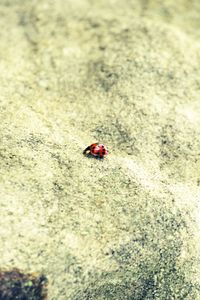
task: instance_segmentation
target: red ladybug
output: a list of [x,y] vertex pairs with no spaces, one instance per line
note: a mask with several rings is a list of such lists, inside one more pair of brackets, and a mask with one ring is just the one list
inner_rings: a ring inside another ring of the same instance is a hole
[[93,144],[92,144],[86,148],[83,152],[83,154],[87,154],[92,155],[96,157],[102,158],[108,154],[108,150],[107,149],[103,144],[95,143]]

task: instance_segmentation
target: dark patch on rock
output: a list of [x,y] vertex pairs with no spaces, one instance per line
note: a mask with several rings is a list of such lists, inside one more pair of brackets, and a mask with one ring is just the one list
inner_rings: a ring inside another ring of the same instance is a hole
[[47,278],[43,275],[29,274],[25,274],[20,271],[17,269],[12,269],[14,270],[6,271],[0,271],[0,300],[47,300]]
[[117,84],[119,78],[119,74],[118,73],[113,66],[110,66],[103,61],[104,60],[98,60],[100,61],[95,61],[89,64],[88,71],[88,76],[92,78],[94,78],[94,80],[98,86],[99,86],[106,92],[107,92],[116,84]]

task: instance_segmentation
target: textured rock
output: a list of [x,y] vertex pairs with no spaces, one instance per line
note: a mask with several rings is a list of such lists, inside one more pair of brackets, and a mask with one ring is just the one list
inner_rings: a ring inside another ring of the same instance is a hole
[[[0,263],[3,268],[18,268],[27,272],[44,273],[48,279],[49,299],[63,300],[94,299],[137,299],[200,299],[199,276],[199,228],[200,210],[198,202],[200,194],[200,57],[199,22],[200,5],[198,0],[138,1],[103,0],[97,1],[75,0],[39,1],[1,0],[0,7],[1,42],[0,49],[0,120]],[[86,158],[81,154],[85,147],[95,141],[104,142],[111,153],[104,161]]]

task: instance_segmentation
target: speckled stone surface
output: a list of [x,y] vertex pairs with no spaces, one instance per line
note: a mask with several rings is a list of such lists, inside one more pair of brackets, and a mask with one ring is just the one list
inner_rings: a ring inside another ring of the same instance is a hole
[[[36,272],[46,274],[48,281],[49,300],[105,300],[179,299],[200,300],[200,242],[200,233],[200,105],[200,2],[196,0],[160,1],[146,0],[62,0],[50,1],[0,0],[0,212],[0,265],[2,269],[18,268],[27,272]],[[96,141],[103,142],[109,149],[110,155],[103,160],[84,157],[82,152],[86,146]]]

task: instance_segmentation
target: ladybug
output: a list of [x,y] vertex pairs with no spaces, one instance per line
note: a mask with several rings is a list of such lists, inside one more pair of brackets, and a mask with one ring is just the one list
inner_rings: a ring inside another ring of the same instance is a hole
[[98,158],[102,158],[108,154],[108,151],[106,147],[102,144],[96,143],[94,143],[92,144],[86,148],[83,152],[84,155],[90,155],[94,156]]

